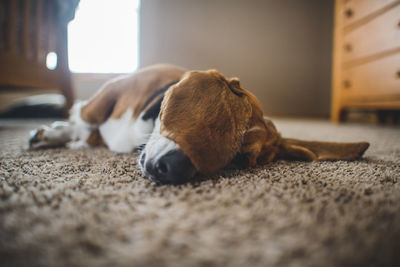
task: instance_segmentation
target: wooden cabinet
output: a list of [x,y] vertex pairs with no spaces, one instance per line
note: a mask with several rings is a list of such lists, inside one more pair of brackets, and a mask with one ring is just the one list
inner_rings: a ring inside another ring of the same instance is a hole
[[[14,89],[22,89],[28,92],[33,92],[44,89],[59,91],[66,97],[66,109],[70,108],[73,102],[73,94],[70,73],[68,65],[67,32],[67,24],[74,16],[79,0],[26,0],[22,1],[12,0],[0,0],[0,90],[5,91],[17,91]],[[46,67],[46,59],[49,52],[57,56],[57,65],[51,70]]]
[[333,65],[333,75],[332,120],[337,121],[343,120],[347,111],[351,108],[381,110],[400,110],[400,0],[336,0],[335,7],[334,46]]

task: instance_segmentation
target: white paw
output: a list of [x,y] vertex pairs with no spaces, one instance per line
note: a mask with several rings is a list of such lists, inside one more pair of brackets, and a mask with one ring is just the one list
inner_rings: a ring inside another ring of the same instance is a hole
[[45,136],[46,126],[41,126],[40,128],[30,131],[29,145],[29,149],[34,149],[43,148],[48,146],[47,137]]
[[29,145],[29,149],[36,149],[54,147],[62,146],[66,144],[71,138],[70,128],[68,124],[64,124],[61,122],[56,122],[49,126],[44,125],[37,129],[30,132]]

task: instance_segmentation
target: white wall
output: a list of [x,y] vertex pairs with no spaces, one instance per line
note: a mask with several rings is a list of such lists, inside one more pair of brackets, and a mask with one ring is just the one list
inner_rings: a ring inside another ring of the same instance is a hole
[[333,1],[328,0],[184,0],[142,0],[140,18],[140,66],[163,62],[174,63],[190,69],[201,69],[216,68],[227,76],[236,76],[240,78],[243,86],[259,97],[267,114],[276,115],[328,116],[330,108],[330,84],[333,14]]
[[72,82],[74,90],[76,100],[84,100],[88,99],[97,92],[102,85],[109,80],[120,75],[118,74],[104,74],[84,73],[72,73]]

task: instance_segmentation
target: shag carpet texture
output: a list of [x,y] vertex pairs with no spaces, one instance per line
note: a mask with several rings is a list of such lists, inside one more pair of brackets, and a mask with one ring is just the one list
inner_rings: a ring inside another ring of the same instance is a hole
[[369,141],[371,145],[363,159],[351,162],[341,161],[313,162],[279,161],[247,170],[223,170],[211,176],[198,178],[191,183],[178,186],[158,186],[143,177],[138,166],[136,154],[116,154],[104,148],[69,150],[62,148],[34,151],[26,151],[28,132],[39,125],[37,121],[0,121],[0,266],[246,266],[400,266],[400,128],[384,126],[348,124],[335,125],[325,121],[279,119],[274,121],[284,137],[334,141]]

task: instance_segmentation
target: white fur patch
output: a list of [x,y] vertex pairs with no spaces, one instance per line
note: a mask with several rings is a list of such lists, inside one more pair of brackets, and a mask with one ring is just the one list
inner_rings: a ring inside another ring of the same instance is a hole
[[131,152],[136,148],[141,145],[146,143],[149,138],[154,126],[153,120],[150,119],[145,121],[142,118],[142,113],[136,120],[132,120],[133,112],[130,108],[118,119],[109,119],[101,125],[100,124],[99,130],[103,139],[107,145],[109,149],[115,152],[123,153],[127,153]]
[[70,115],[69,120],[73,128],[73,132],[71,134],[71,142],[66,145],[71,149],[75,149],[88,146],[87,142],[86,142],[90,135],[93,129],[97,128],[97,125],[92,125],[82,120],[81,115],[81,111],[82,107],[86,105],[88,101],[79,101],[74,104],[70,111]]
[[170,151],[178,149],[180,147],[175,142],[165,137],[160,134],[160,121],[158,117],[155,122],[154,130],[153,131],[150,138],[147,143],[144,152],[146,153],[146,157],[145,162],[147,162],[148,161],[157,162],[162,156],[166,154]]
[[[69,122],[62,122],[65,124],[59,126],[52,124],[49,129],[46,129],[45,134],[53,134],[53,136],[56,137],[54,134],[57,133],[61,135],[65,134],[66,136],[68,133],[68,142],[63,142],[68,148],[75,149],[83,147],[87,147],[88,145],[86,141],[90,135],[91,131],[94,127],[82,120],[81,115],[81,110],[83,106],[88,102],[84,101],[76,102],[70,110]],[[62,140],[62,138],[54,138],[57,139]]]
[[72,130],[69,123],[61,121],[57,121],[52,123],[50,127],[44,126],[45,128],[44,134],[48,139],[57,140],[58,140],[65,143],[66,141],[70,140],[70,137]]

